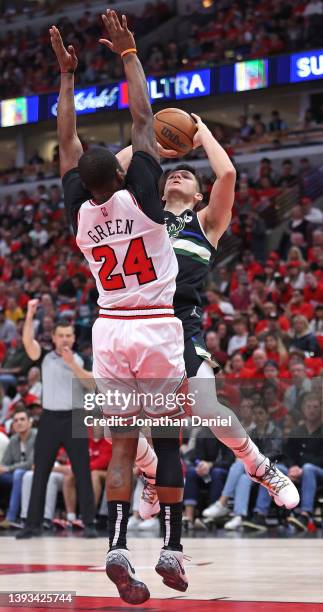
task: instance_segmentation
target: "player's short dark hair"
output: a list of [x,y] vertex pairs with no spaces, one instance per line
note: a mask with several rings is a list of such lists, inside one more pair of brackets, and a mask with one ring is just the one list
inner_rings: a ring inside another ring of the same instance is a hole
[[160,189],[162,196],[164,191],[164,190],[167,179],[170,173],[175,172],[180,170],[184,170],[189,172],[193,174],[196,180],[198,187],[199,193],[203,193],[203,188],[202,181],[200,176],[197,172],[194,167],[189,164],[185,163],[181,163],[176,166],[176,167],[166,171],[163,174],[160,181]]
[[117,169],[120,169],[120,166],[115,155],[105,147],[97,146],[85,152],[81,157],[78,164],[78,168],[81,180],[85,187],[91,191],[97,189],[104,188],[107,184],[107,186],[115,179]]

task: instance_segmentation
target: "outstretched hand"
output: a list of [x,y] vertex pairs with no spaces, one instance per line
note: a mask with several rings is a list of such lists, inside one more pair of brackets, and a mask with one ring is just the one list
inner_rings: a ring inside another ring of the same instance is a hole
[[135,49],[136,46],[133,34],[129,31],[126,16],[122,14],[121,25],[117,15],[114,10],[107,9],[106,14],[102,14],[102,19],[110,39],[99,39],[99,42],[107,47],[116,54],[120,54],[127,49]]
[[78,59],[76,55],[74,47],[71,45],[69,45],[67,50],[63,43],[60,32],[56,26],[52,26],[49,31],[51,40],[51,44],[56,56],[59,63],[61,72],[75,72],[77,68],[78,64]]

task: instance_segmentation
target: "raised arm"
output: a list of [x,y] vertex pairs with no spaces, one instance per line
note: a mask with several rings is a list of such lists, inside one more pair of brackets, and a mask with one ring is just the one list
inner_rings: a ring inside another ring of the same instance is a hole
[[23,333],[22,338],[24,347],[29,358],[36,361],[40,358],[41,354],[41,348],[39,344],[35,339],[34,334],[33,319],[36,312],[39,301],[38,299],[33,299],[28,301],[27,312],[26,317],[23,329]]
[[116,14],[113,10],[107,10],[106,14],[101,16],[108,33],[109,39],[100,39],[100,42],[106,46],[115,53],[121,55],[123,62],[126,78],[128,83],[129,107],[132,118],[132,145],[134,153],[139,150],[148,153],[159,161],[159,156],[156,139],[153,127],[153,115],[150,102],[146,78],[140,61],[137,56],[135,40],[131,32],[128,30],[126,17],[123,14],[121,25]]
[[74,98],[74,74],[78,64],[78,60],[76,56],[74,48],[71,44],[66,51],[58,28],[53,26],[49,29],[52,47],[56,55],[60,68],[61,76],[57,115],[57,124],[60,160],[60,173],[62,178],[69,170],[77,167],[79,160],[83,153],[83,149],[77,133],[76,122],[76,116]]
[[216,176],[211,192],[208,206],[201,210],[198,214],[200,221],[207,236],[210,242],[215,246],[229,225],[231,220],[232,208],[234,201],[234,192],[236,177],[236,172],[234,167],[223,147],[216,140],[208,128],[202,121],[200,117],[192,113],[192,115],[197,122],[198,130],[194,138],[194,147],[201,146],[204,148],[212,169]]

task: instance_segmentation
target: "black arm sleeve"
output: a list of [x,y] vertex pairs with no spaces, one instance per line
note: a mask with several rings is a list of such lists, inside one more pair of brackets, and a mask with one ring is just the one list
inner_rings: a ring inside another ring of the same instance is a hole
[[73,229],[75,236],[77,232],[77,222],[78,212],[82,204],[91,198],[91,193],[84,188],[80,179],[78,168],[73,168],[66,173],[63,177],[62,180],[64,196],[64,204],[68,219]]
[[136,151],[129,166],[125,179],[125,188],[129,190],[135,197],[145,214],[152,220],[160,224],[164,224],[164,215],[159,192],[159,180],[162,173],[161,165],[148,153],[140,151]]

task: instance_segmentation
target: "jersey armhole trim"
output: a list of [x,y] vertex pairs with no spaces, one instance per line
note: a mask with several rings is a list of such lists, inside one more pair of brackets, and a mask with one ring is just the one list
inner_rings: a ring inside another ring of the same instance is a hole
[[199,213],[198,211],[196,214],[196,215],[200,228],[205,238],[210,246],[217,252],[218,242],[216,247],[211,243],[207,236],[200,220]]

